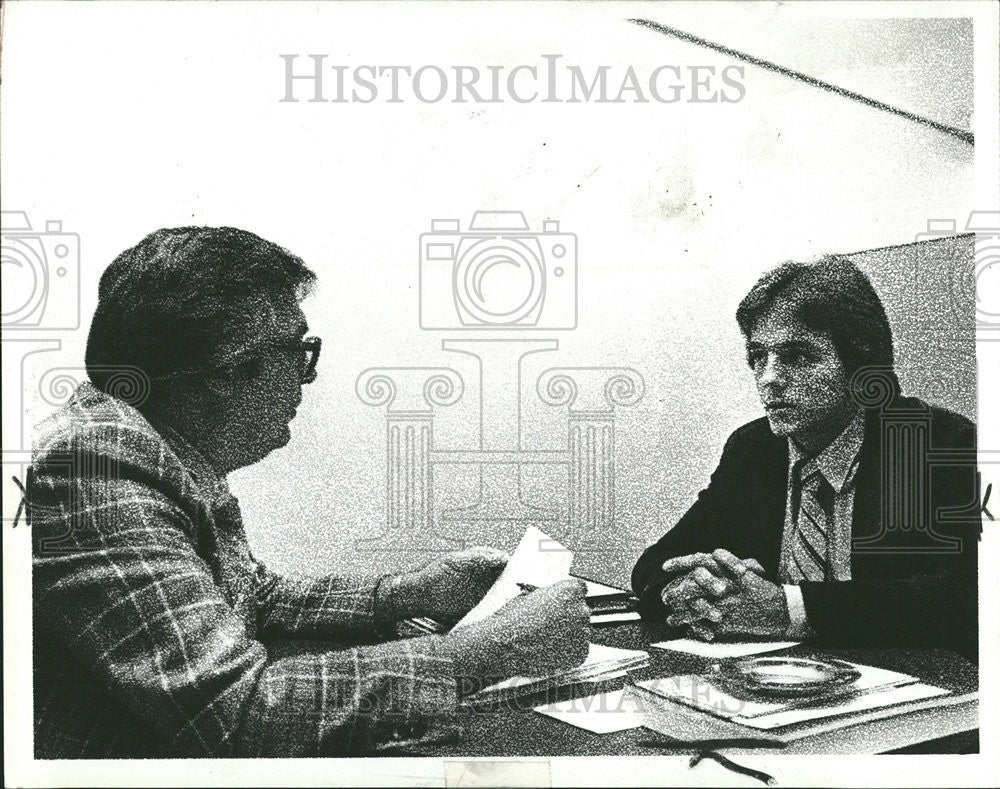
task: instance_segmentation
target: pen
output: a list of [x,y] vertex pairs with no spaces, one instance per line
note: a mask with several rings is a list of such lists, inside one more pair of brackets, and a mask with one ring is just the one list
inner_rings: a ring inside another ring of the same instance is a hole
[[[585,600],[588,605],[592,607],[617,603],[626,607],[638,604],[638,598],[624,591],[620,592],[608,593],[587,596]],[[528,583],[518,582],[517,585],[523,594],[535,591],[540,587]]]

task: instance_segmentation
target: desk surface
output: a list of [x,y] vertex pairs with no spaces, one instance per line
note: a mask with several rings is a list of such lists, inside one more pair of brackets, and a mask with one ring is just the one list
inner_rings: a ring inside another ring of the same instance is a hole
[[[595,734],[531,711],[532,707],[551,701],[566,699],[622,687],[622,679],[598,685],[590,684],[562,690],[555,694],[527,697],[494,710],[471,712],[466,716],[463,741],[451,744],[421,747],[412,751],[410,755],[488,757],[515,757],[573,755],[648,755],[672,752],[662,746],[642,745],[655,736],[648,729],[640,728],[609,734]],[[965,659],[945,650],[894,649],[890,650],[824,650],[822,654],[912,674],[924,681],[959,692],[974,691],[978,684],[978,669]],[[612,646],[651,651],[651,666],[631,673],[634,680],[704,671],[712,660],[663,650],[649,650],[649,643],[669,638],[667,630],[645,623],[594,628],[594,641]],[[977,732],[935,739],[931,731],[927,741],[912,750],[922,753],[952,753],[978,750]],[[779,654],[814,654],[817,650],[802,645]]]

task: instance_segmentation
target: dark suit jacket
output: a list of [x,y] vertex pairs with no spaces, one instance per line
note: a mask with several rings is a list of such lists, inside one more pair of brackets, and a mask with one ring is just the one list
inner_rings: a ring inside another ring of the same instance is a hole
[[[975,467],[975,425],[963,417],[912,398],[898,398],[887,408],[867,411],[852,518],[852,581],[801,583],[807,618],[820,639],[841,646],[946,646],[973,658],[977,647],[977,544],[981,527]],[[756,557],[772,580],[777,581],[785,515],[788,466],[788,440],[773,434],[765,417],[742,426],[729,437],[710,483],[674,528],[641,555],[631,578],[644,617],[662,622],[666,613],[659,594],[667,580],[660,566],[668,558],[725,547],[741,558]],[[925,528],[914,528],[913,512],[923,512]]]

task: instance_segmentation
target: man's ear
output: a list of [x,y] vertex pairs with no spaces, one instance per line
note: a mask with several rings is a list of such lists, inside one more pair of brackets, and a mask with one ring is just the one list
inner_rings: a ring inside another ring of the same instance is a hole
[[229,399],[233,396],[242,375],[237,366],[230,366],[212,370],[203,376],[201,380],[206,390],[217,399]]

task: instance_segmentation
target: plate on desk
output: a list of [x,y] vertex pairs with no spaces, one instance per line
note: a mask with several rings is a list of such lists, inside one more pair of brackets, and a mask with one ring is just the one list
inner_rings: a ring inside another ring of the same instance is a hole
[[806,697],[823,694],[849,687],[859,678],[860,672],[850,664],[834,660],[823,661],[807,658],[785,657],[757,657],[733,661],[722,670],[728,682],[736,685],[746,692],[756,695],[783,697]]

